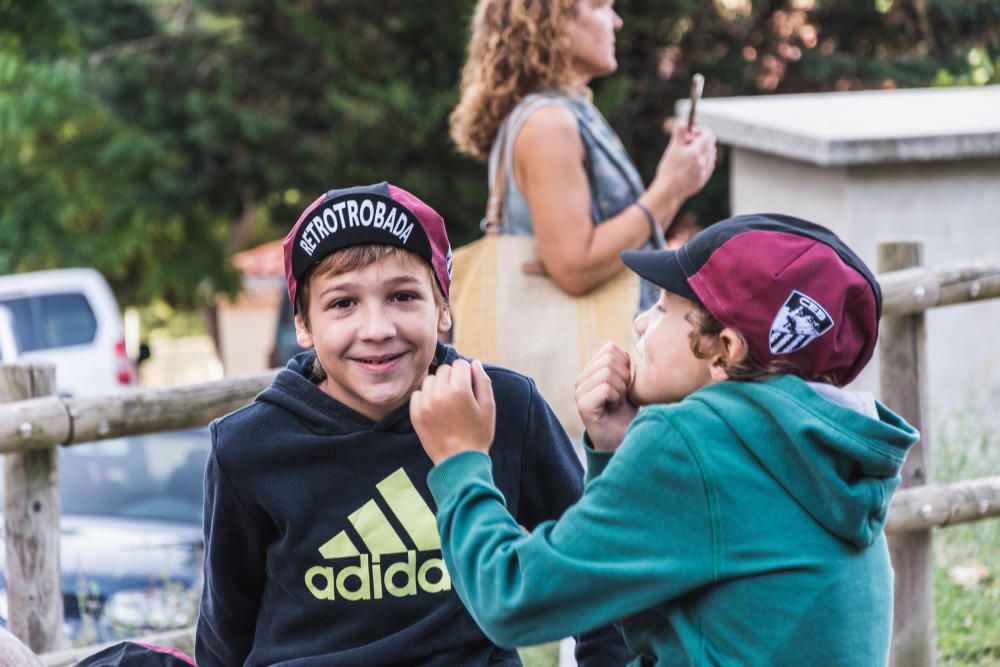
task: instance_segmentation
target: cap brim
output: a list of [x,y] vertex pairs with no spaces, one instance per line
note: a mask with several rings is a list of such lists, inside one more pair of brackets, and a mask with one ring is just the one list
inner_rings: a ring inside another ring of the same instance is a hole
[[634,250],[621,253],[621,259],[627,267],[646,280],[666,290],[698,303],[702,302],[690,286],[678,260],[677,251],[669,250]]

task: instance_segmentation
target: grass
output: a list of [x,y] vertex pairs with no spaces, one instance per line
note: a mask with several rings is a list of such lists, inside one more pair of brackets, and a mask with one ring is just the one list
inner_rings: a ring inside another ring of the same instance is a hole
[[[1000,581],[995,574],[973,588],[965,588],[950,580],[944,568],[936,566],[935,579],[935,597],[937,617],[937,640],[939,665],[951,667],[975,667],[1000,664],[1000,585]],[[992,547],[995,551],[1000,544],[994,542]]]
[[[934,532],[935,567],[935,593],[938,660],[941,667],[968,667],[1000,664],[1000,517],[941,529]],[[934,481],[942,483],[1000,475],[1000,418],[994,405],[991,410],[988,399],[969,406],[960,414],[936,420],[932,441]],[[963,585],[948,573],[953,567],[971,565],[986,574],[977,582]]]
[[559,660],[559,646],[558,642],[557,642],[519,649],[518,651],[525,667],[557,667]]

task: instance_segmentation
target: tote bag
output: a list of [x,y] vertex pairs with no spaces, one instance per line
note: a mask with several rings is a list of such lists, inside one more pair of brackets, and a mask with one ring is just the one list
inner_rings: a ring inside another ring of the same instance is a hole
[[525,266],[541,267],[534,237],[502,234],[502,210],[507,192],[508,129],[523,117],[524,112],[502,126],[495,175],[482,224],[484,237],[453,251],[453,278],[450,293],[453,318],[453,343],[461,354],[517,371],[532,378],[568,434],[576,440],[584,432],[575,401],[575,382],[582,369],[609,340],[629,350],[637,339],[632,322],[639,299],[639,277],[624,267],[610,279],[582,296],[568,295],[539,270],[525,271]]
[[484,237],[454,251],[451,302],[454,322],[453,341],[456,348],[463,355],[517,371],[531,377],[565,429],[574,438],[582,436],[583,428],[574,397],[575,380],[583,368],[609,340],[629,350],[636,340],[633,319],[639,298],[639,278],[625,268],[609,280],[584,295],[574,296],[563,291],[546,276],[525,273],[524,265],[538,262],[534,237],[506,235],[488,231]]

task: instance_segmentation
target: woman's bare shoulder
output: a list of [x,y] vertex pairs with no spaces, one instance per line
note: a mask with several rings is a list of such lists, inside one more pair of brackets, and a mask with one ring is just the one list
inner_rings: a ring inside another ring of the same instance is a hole
[[584,150],[576,117],[570,110],[560,104],[547,104],[533,111],[526,119],[515,140],[515,153],[525,157],[541,152],[549,157],[565,152],[574,156]]
[[528,131],[538,133],[556,131],[567,131],[578,132],[578,125],[575,115],[566,107],[558,103],[554,102],[542,105],[532,110],[524,121],[521,132]]

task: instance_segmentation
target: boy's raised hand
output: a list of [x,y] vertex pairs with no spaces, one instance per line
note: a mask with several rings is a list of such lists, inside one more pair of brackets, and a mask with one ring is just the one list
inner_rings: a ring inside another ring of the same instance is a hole
[[589,437],[595,449],[602,451],[615,451],[622,442],[626,430],[638,411],[638,407],[629,402],[627,394],[632,381],[632,362],[627,352],[617,345],[609,341],[586,366],[576,381],[575,394],[578,410]]
[[471,362],[459,359],[450,365],[440,365],[435,374],[426,376],[420,389],[414,392],[409,400],[411,421],[425,451],[435,466],[454,454],[470,450],[488,452],[494,438],[496,410],[491,380],[478,360]]

